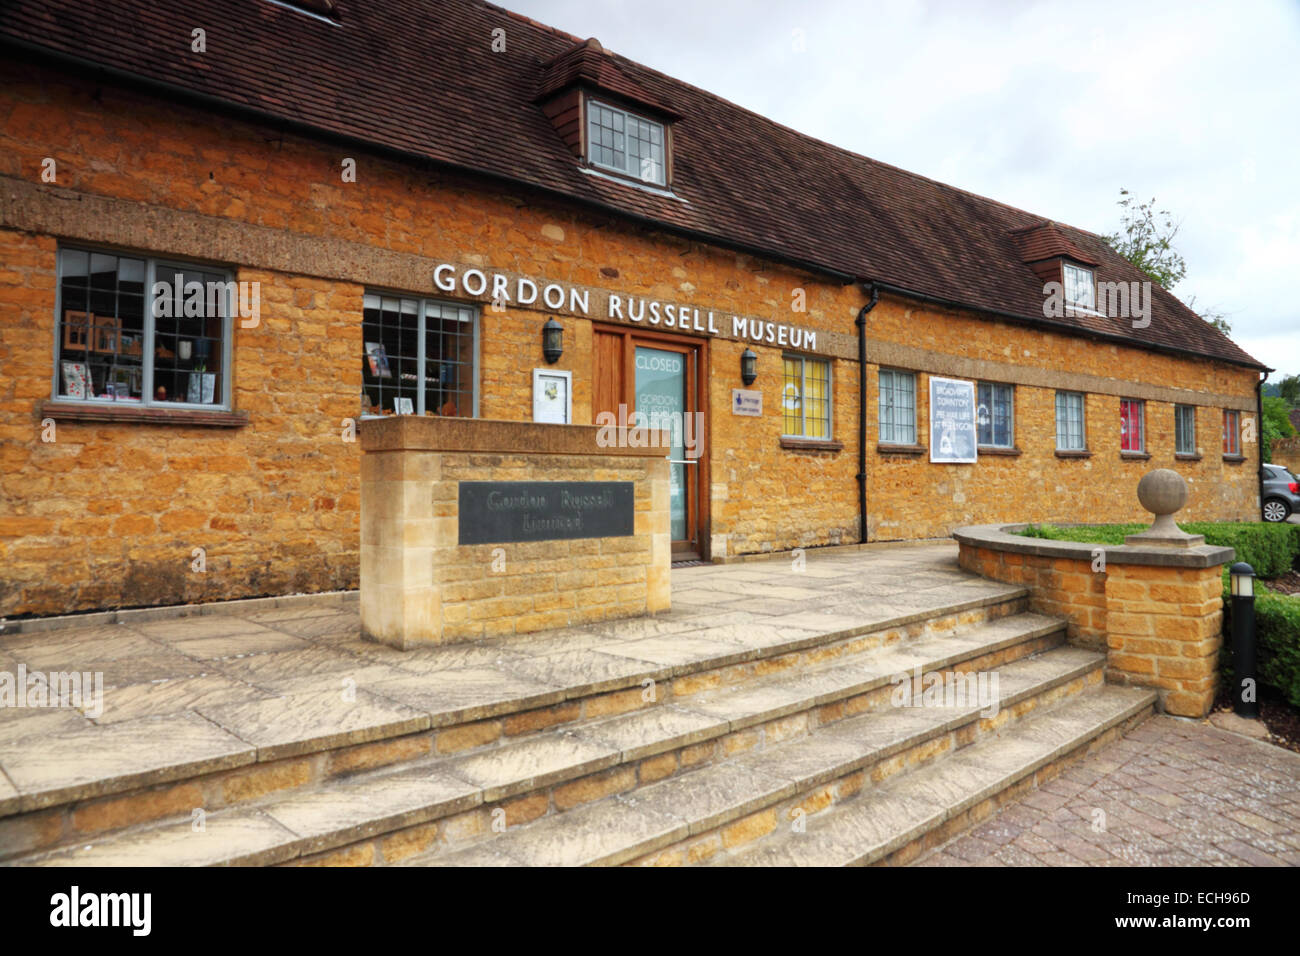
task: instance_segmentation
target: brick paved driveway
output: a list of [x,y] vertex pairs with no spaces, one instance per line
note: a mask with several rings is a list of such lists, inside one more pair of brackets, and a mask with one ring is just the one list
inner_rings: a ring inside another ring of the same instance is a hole
[[1161,716],[1151,719],[1120,740],[1071,767],[1060,776],[916,863],[923,866],[1101,866],[1300,865],[1300,755],[1196,722]]

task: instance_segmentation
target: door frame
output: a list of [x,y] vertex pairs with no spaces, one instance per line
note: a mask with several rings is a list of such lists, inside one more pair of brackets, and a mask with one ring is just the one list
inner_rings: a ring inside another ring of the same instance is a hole
[[694,407],[687,410],[702,412],[703,429],[698,437],[700,452],[696,466],[686,466],[688,476],[693,467],[696,473],[694,495],[688,490],[688,528],[695,533],[695,548],[690,548],[689,542],[673,542],[673,560],[710,559],[710,470],[711,425],[708,387],[709,377],[709,342],[707,338],[676,334],[615,324],[593,323],[593,331],[621,336],[623,352],[623,402],[631,412],[635,407],[635,347],[639,343],[651,348],[662,347],[695,355],[694,369],[688,365],[686,391],[689,406],[693,400]]

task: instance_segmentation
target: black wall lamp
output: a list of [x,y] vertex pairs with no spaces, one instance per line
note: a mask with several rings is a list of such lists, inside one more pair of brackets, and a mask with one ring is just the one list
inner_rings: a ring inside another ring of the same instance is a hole
[[741,358],[741,376],[743,383],[747,386],[751,385],[757,378],[757,357],[754,352],[747,348],[743,352]]
[[563,336],[563,327],[552,317],[543,325],[543,353],[548,364],[553,364],[561,357],[563,350],[562,340]]

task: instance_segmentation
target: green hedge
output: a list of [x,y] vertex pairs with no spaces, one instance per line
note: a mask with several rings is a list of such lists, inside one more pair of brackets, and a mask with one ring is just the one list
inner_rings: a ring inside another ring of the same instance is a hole
[[[1293,706],[1300,707],[1300,595],[1283,595],[1261,586],[1256,589],[1255,609],[1257,644],[1257,667],[1259,680],[1280,690]],[[1225,571],[1224,612],[1224,672],[1226,680],[1231,678],[1231,599]]]
[[[1259,577],[1268,578],[1277,577],[1293,567],[1300,568],[1300,525],[1281,523],[1188,522],[1178,525],[1187,533],[1204,535],[1208,545],[1233,547],[1236,552],[1235,560],[1248,562]],[[1028,526],[1021,534],[1031,537],[1103,544],[1122,545],[1126,535],[1144,531],[1149,525],[1135,524],[1060,526],[1046,524]]]

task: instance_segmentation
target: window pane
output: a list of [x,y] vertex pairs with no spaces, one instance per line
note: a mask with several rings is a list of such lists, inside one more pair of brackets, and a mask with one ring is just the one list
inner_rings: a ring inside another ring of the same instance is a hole
[[[154,400],[195,404],[219,404],[224,402],[222,361],[224,356],[222,345],[226,316],[229,311],[229,296],[238,292],[227,285],[224,275],[159,264],[156,279],[165,284],[172,300],[169,307],[155,309],[153,361]],[[181,309],[175,308],[177,287],[181,293]]]
[[1083,269],[1066,264],[1063,269],[1064,277],[1065,295],[1067,304],[1090,309],[1094,309],[1094,291],[1091,270]]
[[1056,398],[1057,444],[1058,450],[1085,451],[1083,397],[1080,393],[1058,392]]
[[801,359],[786,357],[783,362],[782,408],[783,422],[783,434],[793,436],[803,436],[803,363]]
[[915,376],[909,373],[883,369],[880,373],[879,424],[879,436],[882,443],[915,444]]
[[830,398],[829,363],[822,360],[807,359],[802,362],[804,366],[805,414],[805,433],[809,438],[830,439]]
[[67,249],[60,251],[60,297],[59,328],[56,349],[58,373],[57,396],[74,400],[143,402],[144,325],[143,259]]
[[1135,400],[1121,400],[1120,411],[1121,451],[1139,452],[1144,450],[1143,421],[1143,402]]
[[1195,420],[1195,406],[1180,405],[1175,407],[1176,429],[1176,454],[1194,455],[1196,451]]

